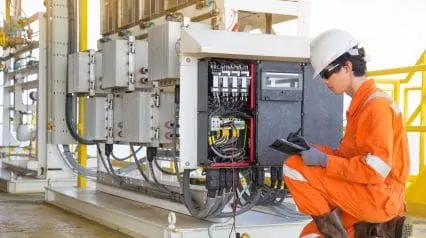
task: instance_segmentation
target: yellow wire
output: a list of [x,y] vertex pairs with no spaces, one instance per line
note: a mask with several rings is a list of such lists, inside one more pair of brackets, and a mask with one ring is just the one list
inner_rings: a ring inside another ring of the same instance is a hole
[[244,130],[245,130],[244,134],[245,132],[244,139],[243,150],[245,150],[246,143],[247,137],[247,125],[246,125]]

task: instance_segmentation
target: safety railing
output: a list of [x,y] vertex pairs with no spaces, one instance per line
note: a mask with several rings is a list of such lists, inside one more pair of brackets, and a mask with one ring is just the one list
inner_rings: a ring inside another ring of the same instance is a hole
[[[418,158],[411,158],[412,164],[418,162],[419,169],[417,174],[410,175],[409,180],[411,182],[415,181],[418,175],[424,170],[425,166],[426,142],[426,51],[424,51],[414,66],[387,69],[372,71],[368,72],[368,76],[375,79],[375,82],[381,87],[388,91],[392,92],[392,97],[397,104],[403,107],[403,115],[405,123],[405,128],[408,133],[419,133],[419,138],[418,145],[419,151]],[[411,114],[409,114],[409,107],[412,107],[412,101],[409,95],[416,91],[421,93],[419,103]],[[405,78],[383,78],[388,77],[405,74]],[[419,84],[416,76],[414,77],[417,73],[421,73],[420,82]],[[409,141],[410,147],[417,148],[413,141]],[[401,92],[403,92],[403,101],[401,105]],[[419,118],[421,120],[415,120]]]

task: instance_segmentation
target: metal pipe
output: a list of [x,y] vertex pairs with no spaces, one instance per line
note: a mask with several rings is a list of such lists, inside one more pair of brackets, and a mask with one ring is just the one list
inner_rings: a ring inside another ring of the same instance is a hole
[[[87,0],[79,0],[79,51],[87,51]],[[85,110],[85,97],[79,97],[79,118],[78,127],[79,135],[84,136],[84,132]],[[81,143],[78,148],[78,159],[81,166],[85,168],[87,165],[87,146]],[[87,188],[87,179],[79,174],[77,183],[79,188]]]
[[[424,127],[426,126],[426,66],[422,73],[422,90],[421,109],[421,113],[420,124],[423,128]],[[420,132],[420,147],[419,154],[420,158],[419,159],[419,170],[420,174],[423,171],[425,159],[424,157],[425,155],[425,147],[426,137],[425,132]],[[422,54],[422,63],[425,67],[426,63],[426,54]]]
[[11,0],[6,0],[5,3],[6,7],[5,5],[6,13],[6,20],[9,21],[11,20],[11,7],[10,9],[11,4]]
[[421,111],[421,103],[415,110],[411,116],[406,120],[405,124],[408,125],[412,124],[412,123],[417,116]]
[[426,126],[406,126],[404,129],[408,132],[420,132],[420,136],[421,135],[425,132],[426,132]]
[[[408,95],[410,91],[419,91],[423,89],[420,87],[406,87],[404,90],[404,115],[403,113],[404,118],[407,118],[408,116]],[[407,121],[406,124],[407,125],[408,125]]]
[[400,82],[395,82],[394,84],[394,88],[393,92],[394,100],[397,105],[399,105],[400,101],[400,91],[401,87]]
[[[422,71],[426,71],[426,64],[422,64],[418,65],[405,67],[402,67],[390,69],[381,70],[371,71],[367,74],[369,77],[374,76],[381,76],[386,75],[401,74],[406,73],[413,74],[416,72]],[[405,83],[405,79],[406,80],[405,78],[401,83]]]

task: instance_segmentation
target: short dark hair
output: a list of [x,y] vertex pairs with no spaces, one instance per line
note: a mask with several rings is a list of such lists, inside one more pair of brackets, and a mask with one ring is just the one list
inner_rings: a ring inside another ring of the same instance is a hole
[[357,48],[358,52],[358,55],[352,55],[347,52],[335,60],[334,59],[333,64],[339,64],[344,65],[349,60],[352,64],[352,69],[354,73],[355,76],[365,76],[367,71],[366,60],[364,59],[365,55],[365,51],[364,48]]

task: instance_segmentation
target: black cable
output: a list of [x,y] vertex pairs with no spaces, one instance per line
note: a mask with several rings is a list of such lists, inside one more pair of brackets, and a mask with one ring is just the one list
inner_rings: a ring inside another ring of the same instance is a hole
[[285,198],[286,198],[286,194],[287,195],[285,190],[283,189],[278,191],[279,197],[278,196],[279,200],[277,200],[273,201],[273,205],[281,205]]
[[[137,189],[141,187],[139,185],[135,185],[123,183],[119,179],[120,175],[113,174],[109,171],[108,167],[112,168],[112,164],[107,165],[105,161],[105,159],[101,150],[99,144],[96,144],[98,153],[104,166],[107,171],[108,174],[112,175],[113,179],[119,183],[121,187],[122,187],[129,190],[142,192],[146,194],[157,197],[179,202],[184,203],[184,200],[182,195],[178,193],[171,191],[173,192],[165,192],[164,189],[159,189],[155,187],[147,188],[147,187],[143,190]],[[150,186],[151,184],[140,166],[139,162],[138,164],[138,159],[134,155],[136,165],[137,165],[139,170],[146,181],[147,181]],[[131,148],[134,152],[133,146],[132,145]]]
[[153,167],[152,162],[149,162],[149,167],[152,174],[153,179],[155,182],[157,186],[158,187],[162,189],[164,189],[168,192],[175,192],[173,191],[168,188],[163,184],[162,184],[157,180]]
[[205,212],[204,209],[200,209],[197,207],[195,205],[193,201],[192,195],[190,191],[190,185],[189,187],[190,181],[190,174],[191,170],[187,169],[184,170],[183,179],[183,187],[184,203],[191,216],[195,217],[199,219],[205,219],[205,217],[200,217],[199,214],[201,214]]
[[117,176],[117,174],[116,174],[112,164],[111,162],[110,155],[106,155],[106,159],[108,163],[109,168],[110,168],[111,173],[113,176]]
[[[256,193],[252,196],[248,198],[251,198],[251,201],[250,201],[243,207],[239,210],[235,212],[235,216],[236,216],[248,211],[254,207],[258,201],[260,197],[260,193],[259,190],[256,190]],[[234,213],[232,212],[225,212],[227,213],[222,213],[217,216],[218,217],[222,218],[226,217],[230,217],[234,215]]]
[[88,140],[79,136],[75,127],[74,124],[72,117],[72,103],[73,97],[71,93],[67,93],[66,97],[65,116],[67,126],[70,133],[72,137],[80,143],[82,144],[89,145],[94,145],[95,143],[96,142],[92,140]]
[[[124,161],[130,159],[128,158],[132,158],[133,154],[132,152],[130,155],[129,155],[123,158],[116,157],[114,154],[114,151],[112,151],[111,156],[114,160],[120,161]],[[144,147],[141,146],[134,152],[137,153]]]
[[99,144],[96,144],[97,149],[98,153],[99,157],[100,155],[101,161],[104,167],[108,174],[111,174],[111,172],[110,172],[106,163],[102,152],[100,148]]
[[[73,114],[72,103],[73,98],[72,93],[68,93],[68,84],[66,84],[66,89],[67,95],[66,93],[65,112],[65,119],[67,127],[72,137],[77,141],[82,144],[89,145],[93,145],[96,143],[92,140],[85,139],[78,135],[78,133],[74,125],[72,114]],[[74,35],[75,31],[75,1],[68,0],[67,3],[69,12],[68,10],[69,27],[68,32],[69,42],[67,51],[68,54],[73,53],[77,50],[74,43],[73,45],[72,42],[75,42]],[[68,77],[68,67],[66,67],[67,71],[66,78],[67,76],[67,80],[71,80]]]
[[[176,172],[170,172],[166,170],[159,165],[157,157],[154,157],[154,163],[157,168],[163,173],[169,175],[176,175]],[[183,172],[181,172],[178,174],[183,175]]]
[[58,146],[57,144],[57,148],[61,155],[61,156],[68,166],[75,172],[76,172],[85,177],[89,177],[94,178],[96,177],[96,171],[83,167],[75,160],[71,151],[70,150],[70,146],[66,144],[62,144],[63,152],[60,152],[59,144]]
[[138,169],[140,173],[145,180],[146,182],[150,184],[149,178],[147,176],[144,172],[139,162],[134,149],[132,143],[130,146],[133,156],[134,159]]

